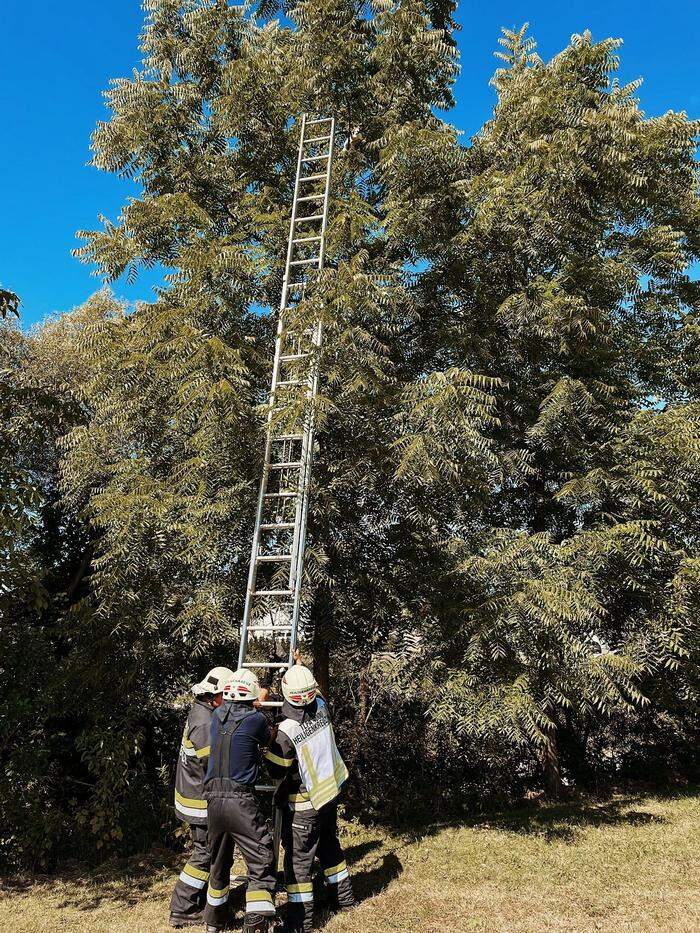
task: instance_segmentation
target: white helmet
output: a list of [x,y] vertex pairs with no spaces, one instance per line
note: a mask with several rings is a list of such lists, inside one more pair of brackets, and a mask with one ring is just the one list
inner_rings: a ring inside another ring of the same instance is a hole
[[316,698],[318,691],[318,686],[311,670],[306,666],[297,664],[288,669],[282,679],[282,690],[284,698],[292,705],[296,707],[302,707],[308,705]]
[[233,672],[229,668],[223,667],[214,667],[206,676],[202,681],[192,686],[192,692],[196,697],[207,693],[214,694],[221,693],[227,681],[233,676]]
[[258,679],[255,673],[248,669],[242,668],[233,673],[223,687],[223,696],[224,700],[235,701],[248,701],[257,700],[260,695],[260,687]]

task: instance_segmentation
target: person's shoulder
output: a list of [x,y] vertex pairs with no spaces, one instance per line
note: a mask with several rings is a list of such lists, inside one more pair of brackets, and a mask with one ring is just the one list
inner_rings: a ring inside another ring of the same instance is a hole
[[211,719],[213,711],[212,708],[207,705],[197,701],[196,700],[190,709],[188,716],[188,722],[192,725],[208,723]]
[[248,716],[247,719],[253,728],[259,728],[263,726],[267,726],[268,722],[267,718],[263,712],[259,710],[255,710],[252,715]]

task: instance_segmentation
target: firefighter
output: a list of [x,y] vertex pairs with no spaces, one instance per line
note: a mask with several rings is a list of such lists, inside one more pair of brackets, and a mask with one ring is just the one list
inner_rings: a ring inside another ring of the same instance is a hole
[[264,817],[255,787],[261,776],[261,750],[270,744],[272,734],[266,718],[254,705],[260,698],[260,688],[257,676],[249,669],[240,669],[234,673],[223,689],[223,701],[212,718],[210,737],[211,752],[204,787],[204,794],[208,805],[211,866],[205,911],[206,933],[218,933],[225,925],[227,918],[227,903],[235,843],[238,847],[247,866],[246,912],[243,933],[267,933],[275,916],[274,893],[276,880],[273,839]]
[[213,711],[221,703],[223,686],[234,674],[229,668],[216,667],[199,683],[191,687],[195,700],[188,715],[182,738],[177,764],[175,788],[175,809],[177,818],[189,824],[193,842],[192,852],[180,875],[172,896],[170,906],[170,924],[176,928],[203,923],[203,910],[206,897],[205,889],[209,874],[209,854],[207,846],[207,805],[202,791],[209,757],[209,736]]
[[271,776],[282,779],[275,801],[283,807],[282,840],[285,852],[284,865],[288,902],[285,933],[310,933],[313,922],[313,862],[317,855],[324,875],[331,908],[338,910],[354,907],[355,900],[337,829],[337,802],[341,787],[349,774],[337,749],[326,703],[320,695],[313,673],[305,666],[298,664],[290,668],[282,678],[283,704],[277,734],[265,756]]

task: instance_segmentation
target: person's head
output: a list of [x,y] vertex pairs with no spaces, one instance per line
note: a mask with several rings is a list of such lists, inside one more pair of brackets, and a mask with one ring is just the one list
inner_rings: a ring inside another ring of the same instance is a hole
[[252,703],[259,699],[260,695],[260,687],[258,678],[252,670],[244,668],[240,668],[227,680],[223,687],[223,699],[227,701],[242,703]]
[[304,665],[296,664],[287,670],[282,679],[282,690],[285,700],[295,707],[303,707],[309,705],[315,700],[318,693],[318,686],[311,670]]
[[192,692],[197,699],[207,703],[212,706],[217,706],[221,703],[224,686],[233,675],[233,673],[229,668],[223,667],[215,667],[208,673],[204,679],[192,687]]

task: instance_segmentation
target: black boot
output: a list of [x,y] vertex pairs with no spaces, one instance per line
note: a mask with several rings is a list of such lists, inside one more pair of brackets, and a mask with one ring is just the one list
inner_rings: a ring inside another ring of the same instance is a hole
[[337,889],[332,891],[327,891],[326,904],[329,910],[333,913],[337,913],[349,910],[356,906],[357,902],[351,890],[343,892],[343,897],[339,898]]
[[186,915],[179,915],[171,912],[169,920],[171,927],[178,929],[193,926],[201,926],[203,923],[203,912],[201,911],[197,913]]

